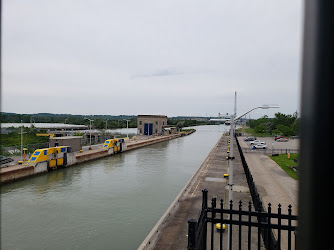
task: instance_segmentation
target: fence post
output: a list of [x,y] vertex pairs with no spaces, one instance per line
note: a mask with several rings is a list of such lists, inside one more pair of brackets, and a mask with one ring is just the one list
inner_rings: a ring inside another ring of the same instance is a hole
[[212,216],[211,229],[211,249],[214,249],[214,227],[215,223],[214,225],[215,214],[216,214],[214,210],[216,207],[216,197],[213,197],[212,200],[211,205],[212,203],[212,213],[211,211]]
[[281,249],[281,204],[278,204],[278,243],[277,241],[278,245],[278,249]]
[[220,250],[224,249],[223,248],[223,239],[222,235],[223,229],[223,209],[224,205],[223,203],[223,199],[220,200],[221,217],[220,224],[221,224],[220,231]]
[[206,249],[207,237],[207,218],[208,196],[208,191],[207,189],[203,189],[202,191],[203,195],[202,200],[202,210],[204,213],[204,224],[203,235],[203,239],[201,239],[202,245],[202,249]]
[[248,249],[250,250],[251,248],[251,225],[250,225],[252,217],[251,216],[251,208],[252,204],[250,200],[248,206],[248,224],[249,222],[248,229]]
[[195,233],[196,229],[196,223],[197,223],[195,219],[189,219],[188,222],[188,245],[187,249],[190,250],[195,249],[196,239]]
[[258,250],[262,249],[261,248],[261,239],[260,237],[262,228],[261,230],[262,215],[261,217],[262,208],[261,207],[263,206],[259,206],[257,215],[258,219],[257,217],[258,223]]
[[242,214],[241,215],[242,209],[242,202],[240,199],[239,204],[239,250],[241,250],[241,241],[242,235],[241,228]]
[[289,229],[288,230],[288,250],[291,250],[291,224],[292,208],[291,210],[292,206],[291,203],[288,207],[288,216],[289,214],[288,218],[289,216],[288,221],[288,225]]
[[268,248],[266,249],[271,249],[271,243],[272,239],[271,234],[271,203],[269,203],[268,206],[268,216],[267,221],[268,219],[267,225],[268,223],[267,232],[267,240],[268,242],[267,241]]
[[207,209],[208,194],[208,190],[204,189],[202,191],[202,209]]

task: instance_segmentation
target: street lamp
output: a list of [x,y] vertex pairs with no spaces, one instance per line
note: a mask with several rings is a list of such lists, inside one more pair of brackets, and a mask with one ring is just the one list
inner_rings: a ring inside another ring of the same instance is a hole
[[127,122],[127,138],[128,136],[128,123],[130,120],[123,119]]
[[[245,115],[254,110],[259,108],[264,109],[275,108],[279,108],[279,106],[275,105],[276,106],[264,105],[262,106],[256,107],[246,112],[241,115],[235,117],[234,118],[235,114],[231,115],[231,123],[230,136],[230,140],[231,144],[230,145],[229,164],[229,184],[228,182],[229,190],[229,196],[228,200],[229,202],[234,199],[233,198],[233,161],[234,157],[233,148],[233,139],[234,133],[235,121],[238,120]],[[231,232],[228,229],[228,239],[230,238],[229,236]],[[229,239],[227,242],[229,249],[230,244]],[[236,111],[236,106],[235,109]]]
[[236,116],[236,118],[235,119],[233,114],[231,117],[231,130],[230,139],[231,143],[230,148],[229,167],[230,165],[229,172],[229,201],[233,200],[233,160],[234,156],[233,151],[233,141],[235,122],[245,115],[254,110],[259,108],[264,109],[275,108],[279,108],[279,106],[277,105],[271,105],[273,106],[268,105],[264,105],[262,106],[256,107],[242,114],[243,115]]
[[91,147],[91,131],[92,133],[91,129],[92,123],[94,120],[84,117],[86,118],[83,118],[89,120],[90,124],[90,145],[89,149],[93,149]]
[[23,160],[23,134],[28,132],[23,132],[23,128],[22,119],[21,122],[21,133],[18,134],[21,134],[21,152],[22,162]]
[[67,135],[66,132],[66,121],[70,118],[66,118],[65,121],[65,135]]

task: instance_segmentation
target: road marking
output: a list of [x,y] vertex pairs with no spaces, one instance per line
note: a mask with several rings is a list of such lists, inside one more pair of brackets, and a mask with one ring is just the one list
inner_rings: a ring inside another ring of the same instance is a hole
[[208,162],[206,167],[202,172],[201,176],[205,175],[203,174],[208,172],[207,171],[207,170],[209,166],[211,163],[211,158]]
[[193,192],[191,196],[193,196],[198,187],[201,182],[202,181],[199,181]]

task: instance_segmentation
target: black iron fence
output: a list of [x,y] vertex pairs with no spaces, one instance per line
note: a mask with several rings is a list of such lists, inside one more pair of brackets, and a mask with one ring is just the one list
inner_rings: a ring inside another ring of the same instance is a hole
[[[294,233],[296,229],[295,222],[298,216],[292,215],[291,205],[289,207],[288,214],[282,214],[282,210],[281,205],[278,205],[278,213],[272,213],[271,203],[268,207],[267,213],[261,209],[256,210],[252,210],[252,204],[249,202],[247,211],[242,209],[242,202],[240,201],[237,209],[233,209],[233,202],[231,201],[229,205],[229,209],[225,209],[223,200],[220,200],[220,205],[218,209],[216,197],[212,198],[211,207],[208,207],[208,191],[203,189],[202,209],[198,220],[190,219],[188,222],[188,245],[187,249],[191,250],[208,248],[213,249],[251,249],[253,248],[260,249],[264,246],[267,249],[290,249],[295,248],[295,242],[296,238]],[[282,231],[286,232],[287,246],[282,246]],[[223,229],[226,224],[230,232],[227,236]],[[217,233],[215,229],[218,222],[221,229]],[[209,229],[207,223],[211,223]],[[210,242],[206,240],[209,236]],[[228,244],[224,243],[228,240]],[[274,230],[276,234],[274,237]],[[218,239],[217,244],[215,241]]]
[[[277,213],[272,213],[272,209],[271,204],[268,204],[267,211],[265,210],[259,193],[256,186],[240,145],[236,137],[236,140],[242,163],[252,199],[253,203],[249,202],[247,211],[242,210],[242,203],[239,201],[239,209],[233,210],[233,201],[230,202],[229,209],[224,209],[224,202],[220,199],[220,208],[216,208],[216,198],[212,198],[211,207],[206,206],[208,203],[207,190],[203,190],[202,207],[198,220],[190,219],[188,222],[188,249],[206,249],[209,244],[207,241],[208,229],[207,223],[211,223],[209,230],[211,236],[210,249],[218,249],[218,245],[215,245],[214,234],[214,227],[217,223],[229,225],[230,234],[228,239],[229,243],[229,249],[232,249],[233,244],[236,242],[239,250],[244,246],[248,249],[254,248],[254,233],[257,237],[256,249],[260,249],[263,244],[268,249],[282,249],[282,231],[288,232],[283,237],[288,239],[284,248],[289,250],[295,248],[297,216],[292,215],[291,204],[288,208],[288,214],[282,214],[282,208],[279,203]],[[219,233],[219,249],[223,249],[223,230],[221,229]],[[234,224],[238,232],[238,240],[233,239]],[[241,227],[246,227],[246,231]]]
[[287,153],[293,154],[297,154],[299,153],[299,149],[287,149],[289,148],[283,149],[268,149],[270,148],[262,149],[258,149],[246,148],[242,148],[242,151],[245,153],[261,153],[270,155],[271,154],[289,154]]

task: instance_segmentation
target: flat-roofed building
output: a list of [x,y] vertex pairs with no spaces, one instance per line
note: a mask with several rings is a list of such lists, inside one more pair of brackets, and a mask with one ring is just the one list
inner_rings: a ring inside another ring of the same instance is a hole
[[159,135],[164,134],[164,129],[167,125],[167,116],[163,115],[138,115],[137,120],[137,126],[138,132],[139,134],[148,135]]
[[54,137],[49,139],[49,143],[50,147],[66,146],[70,146],[74,152],[79,151],[82,149],[82,136],[66,136],[64,137]]

